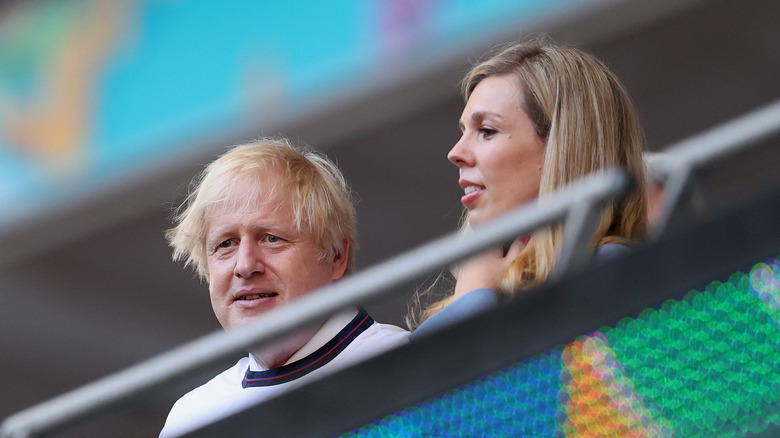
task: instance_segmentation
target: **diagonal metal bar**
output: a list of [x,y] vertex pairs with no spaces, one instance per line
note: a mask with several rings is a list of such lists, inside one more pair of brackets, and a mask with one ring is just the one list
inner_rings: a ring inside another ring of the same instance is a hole
[[598,202],[623,195],[629,186],[629,178],[624,171],[614,169],[601,174],[592,175],[562,190],[551,198],[518,208],[465,236],[454,233],[433,241],[308,295],[289,305],[268,312],[251,324],[230,332],[215,332],[146,361],[8,417],[0,426],[0,436],[10,438],[34,437],[67,426],[119,405],[125,401],[177,383],[190,373],[255,346],[263,345],[300,327],[354,305],[378,299],[393,288],[486,249],[517,237],[547,224],[561,220],[573,204],[583,199],[592,199]]
[[561,252],[557,263],[551,275],[551,280],[557,280],[582,268],[588,263],[591,253],[589,243],[598,225],[601,202],[589,199],[583,199],[572,205],[566,218],[563,230],[563,239]]
[[760,141],[780,132],[780,99],[774,102],[729,122],[723,124],[676,144],[670,146],[665,150],[671,157],[666,161],[668,176],[666,188],[667,195],[659,222],[653,234],[656,238],[665,232],[674,221],[675,215],[683,196],[693,183],[690,179],[693,169],[727,155],[734,154]]

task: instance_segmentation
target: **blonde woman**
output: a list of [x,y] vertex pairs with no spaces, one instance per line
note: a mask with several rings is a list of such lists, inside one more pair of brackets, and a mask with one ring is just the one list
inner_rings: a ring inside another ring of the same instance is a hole
[[[629,243],[646,239],[647,219],[644,167],[642,155],[642,134],[635,108],[626,90],[615,75],[597,58],[576,48],[559,46],[540,38],[505,47],[471,69],[462,82],[465,107],[459,122],[462,136],[449,152],[448,159],[459,168],[459,184],[465,193],[460,200],[466,210],[465,227],[478,227],[524,203],[549,196],[562,187],[588,174],[619,166],[631,173],[637,185],[627,197],[603,206],[597,230],[591,241],[596,259],[604,259],[624,250]],[[413,339],[498,303],[502,297],[508,297],[545,282],[552,271],[561,246],[562,227],[550,226],[516,240],[507,251],[496,249],[464,262],[458,269],[456,286],[452,295],[428,308],[423,315],[424,321],[412,335]]]

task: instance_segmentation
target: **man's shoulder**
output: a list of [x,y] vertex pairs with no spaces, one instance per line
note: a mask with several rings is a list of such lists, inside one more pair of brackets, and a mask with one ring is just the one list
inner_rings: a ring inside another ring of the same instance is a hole
[[178,400],[176,404],[193,402],[200,403],[200,400],[218,398],[241,389],[241,382],[249,365],[249,361],[248,357],[242,357],[236,364],[220,373],[215,376],[205,383],[188,392]]
[[400,345],[407,343],[410,332],[394,325],[375,322],[356,338],[348,348],[350,350],[358,350],[372,354],[377,354]]
[[213,419],[220,418],[231,405],[235,397],[242,389],[241,382],[249,363],[248,357],[242,357],[235,365],[220,373],[205,383],[190,391],[177,400],[172,407],[160,436],[164,437],[170,434],[176,434],[200,424],[204,424]]
[[401,341],[401,342],[409,336],[409,331],[395,325],[376,322],[375,321],[367,331],[366,331],[369,336],[381,337],[385,337],[393,341]]

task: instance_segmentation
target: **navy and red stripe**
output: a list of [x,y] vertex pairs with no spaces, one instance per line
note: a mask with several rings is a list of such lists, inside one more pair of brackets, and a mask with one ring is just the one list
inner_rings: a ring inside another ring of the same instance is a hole
[[321,367],[329,362],[345,349],[349,344],[375,322],[364,309],[360,308],[357,316],[333,338],[315,352],[304,358],[281,367],[263,371],[252,371],[248,369],[242,382],[242,387],[265,387],[285,383],[301,377]]

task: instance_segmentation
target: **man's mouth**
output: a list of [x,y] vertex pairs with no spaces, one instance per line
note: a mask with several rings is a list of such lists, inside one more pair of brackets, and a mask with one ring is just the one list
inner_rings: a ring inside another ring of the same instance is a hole
[[263,298],[269,298],[277,296],[278,294],[274,292],[271,292],[267,293],[251,294],[239,296],[236,300],[241,301],[248,301],[255,300]]

